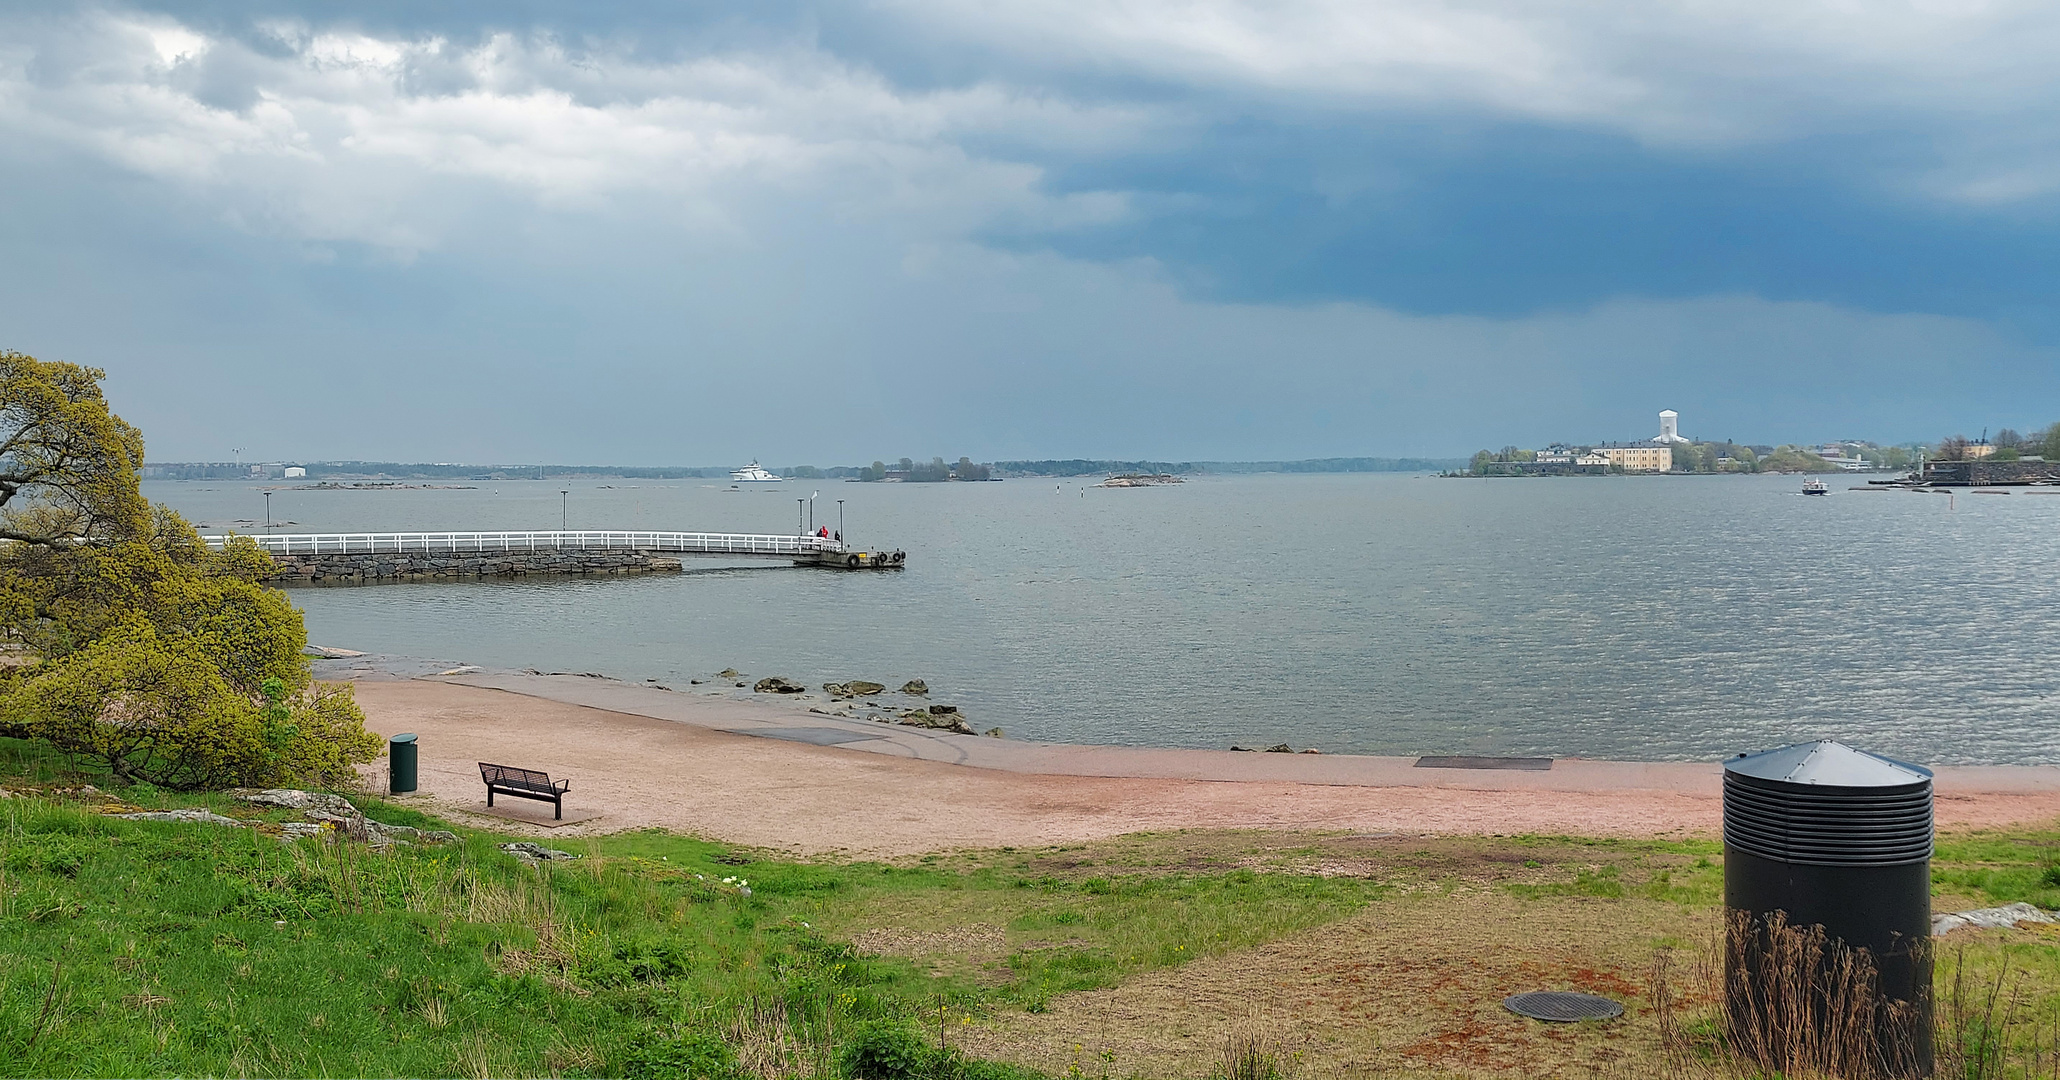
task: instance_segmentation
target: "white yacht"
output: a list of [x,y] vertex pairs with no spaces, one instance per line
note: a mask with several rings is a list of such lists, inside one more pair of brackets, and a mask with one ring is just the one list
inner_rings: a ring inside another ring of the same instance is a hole
[[746,467],[733,471],[731,477],[732,482],[738,484],[747,483],[762,484],[783,482],[781,477],[763,468],[755,459]]

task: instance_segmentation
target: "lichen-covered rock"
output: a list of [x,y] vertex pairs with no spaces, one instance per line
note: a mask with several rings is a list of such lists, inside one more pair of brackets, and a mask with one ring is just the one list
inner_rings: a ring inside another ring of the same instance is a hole
[[242,827],[248,823],[197,808],[179,810],[134,812],[110,815],[130,820],[201,823]]
[[902,686],[900,692],[904,694],[922,696],[928,693],[927,683],[921,679],[911,679]]
[[256,791],[239,791],[234,793],[239,799],[255,804],[307,811],[313,811],[345,817],[356,815],[358,811],[347,799],[331,793],[286,789],[265,789]]
[[556,849],[547,848],[537,843],[524,841],[504,844],[500,845],[500,849],[526,861],[535,862],[562,860],[572,860],[579,857],[575,854]]

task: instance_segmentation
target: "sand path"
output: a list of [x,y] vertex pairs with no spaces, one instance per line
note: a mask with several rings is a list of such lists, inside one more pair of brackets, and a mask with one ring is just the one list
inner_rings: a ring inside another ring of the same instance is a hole
[[[886,738],[826,747],[792,739],[793,731],[832,729],[836,722],[795,705],[625,693],[622,685],[589,680],[521,684],[559,699],[449,681],[359,681],[369,727],[383,736],[409,730],[420,735],[420,800],[441,814],[472,815],[485,808],[476,763],[483,760],[540,769],[574,781],[567,808],[602,816],[553,830],[497,821],[497,827],[559,838],[653,826],[730,842],[806,854],[897,856],[952,849],[1052,845],[1136,832],[1199,828],[1283,828],[1415,833],[1680,836],[1715,833],[1720,824],[1719,773],[1712,765],[1561,762],[1550,772],[1409,769],[1406,759],[1057,747],[958,736],[943,740],[877,725]],[[1938,815],[1942,827],[1989,826],[2060,819],[2060,768],[1940,769]],[[985,765],[922,758],[936,754],[990,756]],[[606,710],[561,699],[583,695],[610,702]],[[370,768],[367,779],[384,787],[384,762]],[[547,805],[515,803],[517,810],[549,815]],[[775,738],[740,734],[744,729],[789,733]]]

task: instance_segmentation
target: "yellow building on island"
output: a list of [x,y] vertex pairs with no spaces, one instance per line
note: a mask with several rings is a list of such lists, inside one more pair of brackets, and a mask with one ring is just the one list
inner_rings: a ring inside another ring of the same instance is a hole
[[1595,447],[1591,453],[1606,457],[1611,466],[1634,472],[1670,472],[1673,462],[1671,446],[1640,445]]

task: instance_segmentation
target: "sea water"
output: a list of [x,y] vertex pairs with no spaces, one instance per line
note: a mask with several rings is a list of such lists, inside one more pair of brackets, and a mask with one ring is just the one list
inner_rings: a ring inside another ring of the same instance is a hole
[[[1024,478],[997,483],[900,484],[800,481],[740,492],[717,480],[467,481],[471,489],[305,490],[274,482],[270,513],[289,532],[547,529],[796,532],[812,519],[863,545],[908,551],[905,571],[860,573],[691,561],[683,574],[294,588],[318,644],[500,667],[589,672],[680,687],[725,668],[804,681],[921,679],[978,725],[1037,740],[1199,747],[1285,743],[1332,752],[1524,754],[1642,759],[1703,759],[1822,736],[1929,763],[2060,762],[2059,495],[1850,491],[1864,479],[1833,478],[1831,497],[1802,497],[1796,476],[1677,476],[1475,480],[1362,474],[1201,477],[1161,488],[1097,489],[1089,481]],[[219,482],[146,483],[146,493],[206,525],[263,532],[262,486]]]

